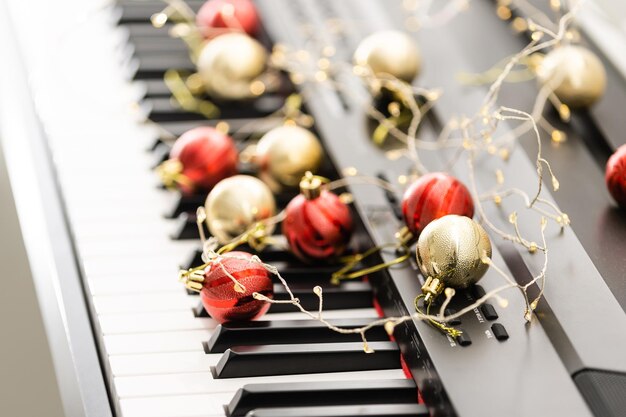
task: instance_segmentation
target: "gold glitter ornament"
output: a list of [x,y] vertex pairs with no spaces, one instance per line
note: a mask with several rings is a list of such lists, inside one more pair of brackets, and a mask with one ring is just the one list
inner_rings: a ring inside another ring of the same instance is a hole
[[380,76],[390,75],[401,80],[411,83],[419,74],[421,67],[421,54],[415,42],[409,34],[400,31],[392,30],[385,30],[376,32],[362,40],[356,50],[353,57],[354,64],[358,66],[369,68],[375,76],[382,77]]
[[550,85],[558,99],[564,104],[573,108],[581,108],[590,106],[600,99],[604,93],[606,86],[606,74],[603,64],[595,54],[586,48],[578,45],[567,45],[556,47],[545,56],[537,68],[537,79],[541,85]]
[[283,125],[269,131],[261,138],[256,147],[256,161],[261,169],[261,177],[273,190],[278,191],[284,187],[297,187],[305,173],[309,172],[316,173],[322,161],[323,155],[323,149],[316,135],[304,128],[293,125]]
[[255,96],[254,82],[265,72],[268,55],[266,49],[257,41],[244,33],[227,33],[219,36],[207,42],[201,51],[197,61],[198,72],[207,93],[212,97],[229,100],[237,100],[249,98]]
[[427,302],[441,293],[446,287],[465,288],[477,282],[487,272],[488,264],[483,260],[492,256],[492,249],[489,237],[481,225],[468,217],[455,215],[446,215],[428,224],[421,232],[416,246],[417,263],[426,280],[422,290],[426,297]]
[[[212,235],[218,239],[220,243],[225,244],[247,231],[258,222],[270,218],[276,214],[276,205],[274,197],[271,191],[265,183],[255,177],[244,175],[236,175],[219,182],[210,192],[205,202],[206,222],[208,228]],[[267,225],[263,233],[269,234],[273,231],[274,225]]]

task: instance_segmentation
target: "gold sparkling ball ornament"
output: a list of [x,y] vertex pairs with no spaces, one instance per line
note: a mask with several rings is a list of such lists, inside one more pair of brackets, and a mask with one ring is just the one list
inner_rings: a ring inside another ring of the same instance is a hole
[[455,215],[446,215],[430,223],[422,230],[417,243],[416,252],[418,265],[426,281],[421,291],[426,295],[425,302],[438,296],[446,287],[465,288],[475,283],[484,275],[488,268],[488,263],[485,262],[486,258],[491,258],[492,249],[489,237],[481,225],[468,217]]
[[354,64],[358,66],[369,68],[375,76],[382,77],[386,75],[390,75],[401,80],[411,83],[419,74],[421,67],[421,55],[417,45],[409,34],[395,30],[385,30],[376,32],[362,40],[356,50],[353,57]]
[[558,99],[564,104],[573,108],[581,108],[590,106],[600,99],[604,93],[606,86],[606,74],[603,64],[595,54],[586,48],[578,45],[567,45],[556,47],[545,56],[537,68],[537,78],[541,85],[550,85]]
[[323,159],[323,150],[319,140],[310,130],[294,125],[283,125],[270,130],[261,138],[256,147],[255,156],[255,161],[259,165],[261,172],[260,176],[273,190],[277,191],[284,187],[290,188],[297,187],[305,173],[309,172],[316,173]]
[[243,33],[227,33],[219,36],[207,42],[201,51],[197,61],[197,69],[206,91],[212,97],[229,100],[237,100],[249,98],[255,95],[253,85],[265,71],[268,55],[266,50],[258,41]]
[[[270,218],[276,214],[276,204],[273,194],[266,184],[255,177],[244,175],[236,175],[219,182],[210,192],[205,202],[206,222],[208,228],[212,235],[217,238],[220,243],[225,244],[247,231],[258,222]],[[268,234],[273,231],[274,225],[267,225],[264,232]]]

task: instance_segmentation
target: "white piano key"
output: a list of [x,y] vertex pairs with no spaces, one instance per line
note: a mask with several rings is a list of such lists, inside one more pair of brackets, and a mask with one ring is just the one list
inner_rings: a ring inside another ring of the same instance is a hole
[[75,236],[79,246],[86,244],[92,241],[96,241],[113,243],[117,240],[134,239],[146,240],[151,238],[156,239],[160,239],[167,235],[174,225],[173,221],[166,222],[159,218],[159,222],[142,220],[134,223],[123,225],[114,222],[92,223],[92,227],[79,227],[75,232]]
[[175,257],[182,258],[197,247],[197,242],[191,241],[173,241],[165,235],[158,239],[138,239],[140,238],[120,240],[115,245],[108,241],[104,242],[100,241],[96,241],[88,242],[80,247],[80,252],[82,257],[87,258],[92,258],[108,256],[145,256],[143,255],[155,256],[159,254],[164,254],[170,257]]
[[73,223],[83,224],[100,221],[118,222],[131,222],[135,220],[140,221],[144,218],[152,217],[156,214],[161,214],[169,205],[158,207],[159,208],[146,205],[127,205],[119,204],[117,205],[101,205],[94,207],[68,206],[68,210],[71,214],[70,218]]
[[[104,335],[125,334],[131,334],[151,332],[182,331],[204,329],[209,330],[214,329],[218,323],[210,318],[196,318],[191,310],[182,311],[139,313],[117,314],[102,314],[98,316],[101,330]],[[324,317],[329,319],[336,318],[352,318],[375,317],[375,309],[364,309],[336,310],[325,312]],[[300,312],[291,313],[270,313],[265,317],[269,320],[282,320],[305,319],[306,315]]]
[[95,210],[117,206],[126,207],[136,206],[155,207],[166,207],[171,200],[166,196],[158,194],[142,192],[136,193],[127,193],[123,195],[117,194],[110,194],[106,196],[98,196],[80,193],[67,194],[65,197],[67,204],[75,207],[78,209]]
[[[114,381],[116,392],[119,398],[143,397],[169,395],[173,395],[230,393],[232,397],[238,389],[247,384],[278,383],[313,382],[324,381],[346,381],[369,380],[377,381],[392,379],[402,379],[406,378],[401,369],[324,373],[289,375],[279,375],[256,377],[236,378],[214,379],[211,372],[202,372],[124,377],[117,377]],[[216,363],[222,355],[217,354],[207,356],[215,356]]]
[[154,279],[155,275],[150,275],[149,279],[137,279],[137,277],[129,274],[125,276],[119,273],[116,275],[104,275],[88,278],[88,282],[89,290],[92,295],[129,295],[140,296],[151,293],[174,292],[179,291],[184,287],[176,279],[172,278],[174,275],[167,274],[161,279]]
[[101,277],[128,277],[128,280],[138,280],[144,283],[146,287],[150,286],[155,281],[159,281],[163,280],[170,281],[177,281],[179,269],[179,264],[189,257],[192,251],[183,251],[183,255],[179,254],[162,253],[146,254],[134,256],[132,254],[91,257],[87,259],[83,259],[83,267],[88,277],[92,278]]
[[118,355],[108,356],[112,374],[116,377],[176,373],[209,372],[211,366],[215,366],[220,358],[215,355],[208,355],[202,350],[190,352],[176,352],[144,354]]
[[203,352],[202,342],[208,341],[213,331],[207,330],[191,330],[189,331],[167,332],[151,333],[129,334],[105,335],[103,337],[105,348],[108,355],[139,354],[174,352]]
[[94,296],[93,300],[96,313],[100,315],[115,313],[141,313],[171,311],[188,311],[199,303],[199,297],[187,294],[184,288],[181,285],[178,291],[152,294],[110,295]]
[[81,216],[77,216],[71,219],[76,228],[80,229],[79,233],[84,233],[84,234],[105,232],[111,230],[115,231],[132,230],[134,226],[142,228],[168,229],[176,221],[163,218],[162,214],[155,210],[148,211],[150,212],[136,213],[129,212],[121,218],[117,215],[104,215],[96,218],[93,212],[86,212]]
[[159,332],[172,332],[194,330],[213,330],[218,324],[215,320],[208,318],[199,318],[194,316],[192,311],[175,311],[173,312],[139,313],[125,314],[107,314],[98,316],[100,327],[103,335],[128,334],[133,334]]
[[[103,336],[106,350],[109,355],[174,352],[195,351],[202,351],[202,342],[208,341],[212,334],[211,328],[201,330],[187,330],[147,333],[123,334],[108,334]],[[328,319],[351,318],[375,317],[376,313],[373,308],[363,309],[333,310],[325,313],[324,317]],[[271,320],[290,320],[305,319],[309,317],[300,312],[295,313],[285,313],[267,314],[264,318]]]
[[153,397],[133,398],[119,400],[123,417],[225,417],[225,412],[223,406],[229,403],[232,398],[231,394],[205,394],[201,395],[192,395]]

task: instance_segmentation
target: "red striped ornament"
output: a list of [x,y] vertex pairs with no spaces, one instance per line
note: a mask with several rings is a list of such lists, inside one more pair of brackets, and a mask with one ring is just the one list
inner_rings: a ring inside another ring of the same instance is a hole
[[353,223],[350,210],[346,204],[342,202],[338,196],[326,190],[319,190],[308,196],[300,194],[292,199],[286,208],[286,215],[282,225],[282,231],[288,242],[291,250],[297,257],[306,261],[327,259],[343,254],[350,240],[353,230]]
[[177,139],[170,152],[170,158],[180,162],[182,171],[180,173],[187,180],[176,183],[183,193],[188,194],[200,191],[208,191],[220,181],[237,173],[238,152],[233,140],[230,136],[222,133],[212,127],[197,127],[186,132]]
[[622,207],[626,208],[626,145],[622,145],[617,150],[609,159],[606,166],[605,180],[608,190],[617,203]]
[[452,176],[441,172],[425,174],[419,178],[405,191],[402,202],[402,211],[406,225],[412,233],[416,236],[433,220],[452,214],[460,215],[472,218],[474,213],[474,207],[471,195],[468,190],[459,180]]
[[[231,321],[245,321],[254,320],[266,313],[270,306],[268,302],[255,299],[252,294],[256,292],[269,298],[273,298],[273,284],[268,272],[263,266],[251,260],[252,255],[246,252],[234,251],[223,255],[205,269],[203,286],[200,292],[202,304],[211,317],[220,323]],[[244,289],[243,293],[236,290],[236,284],[228,275],[226,271],[235,278]]]
[[254,3],[250,0],[207,0],[199,10],[196,16],[196,25],[205,38],[213,37],[218,33],[213,29],[220,28],[243,31],[252,37],[256,34],[260,25],[259,17]]

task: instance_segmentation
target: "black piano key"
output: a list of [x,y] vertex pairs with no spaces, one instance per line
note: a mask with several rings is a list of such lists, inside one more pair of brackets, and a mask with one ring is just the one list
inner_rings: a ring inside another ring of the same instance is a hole
[[[264,117],[279,110],[284,103],[284,97],[281,96],[268,94],[247,102],[230,103],[222,102],[215,102],[220,111],[220,118],[227,119]],[[176,102],[167,97],[155,97],[146,99],[145,102],[148,108],[148,118],[156,122],[193,121],[206,121],[206,118],[201,114],[184,110],[179,107]]]
[[[202,264],[203,262],[201,257],[202,253],[200,249],[194,251],[179,265],[180,269],[190,269],[194,267]],[[193,294],[197,294],[196,292],[192,291],[191,293]]]
[[[201,302],[199,302],[197,306],[192,309],[195,317],[202,318],[209,318],[211,317],[206,310]],[[198,293],[192,290],[188,290],[190,292],[190,296],[191,295],[199,294]]]
[[144,23],[130,23],[123,26],[128,31],[130,38],[142,38],[140,37],[150,38],[156,41],[160,38],[166,38],[170,37],[169,31],[173,27],[172,23],[166,23],[163,27],[157,28],[153,26],[149,21]]
[[154,149],[153,154],[154,158],[152,162],[151,168],[154,169],[168,159],[170,154],[171,146],[161,143]]
[[[122,24],[127,23],[145,23],[150,22],[150,19],[153,14],[161,12],[167,5],[164,1],[152,1],[148,0],[146,1],[122,1],[118,2],[118,7],[121,11],[118,22]],[[203,0],[186,0],[185,3],[196,13],[204,2]]]
[[[395,217],[401,220],[404,218],[401,207],[401,204],[396,193],[390,190],[384,189],[385,196],[391,207]],[[389,182],[387,175],[380,173],[376,176],[383,181]]]
[[151,55],[137,56],[133,59],[137,61],[137,69],[134,75],[134,79],[157,79],[161,80],[167,70],[172,69],[179,70],[190,73],[195,72],[195,66],[187,53],[174,53],[176,54],[160,55]]
[[[351,282],[341,286],[323,288],[323,306],[325,310],[353,309],[366,308],[372,307],[373,294],[371,286],[367,283],[361,282]],[[313,292],[311,287],[307,290],[293,290],[294,296],[298,298],[304,308],[311,311],[317,310],[319,305],[319,299]],[[299,310],[291,304],[272,304],[270,312],[274,313],[285,312],[295,312]],[[289,295],[282,285],[277,285],[281,291],[275,291],[274,299],[279,300],[289,300]]]
[[219,121],[214,120],[210,121],[205,120],[203,121],[182,121],[164,122],[159,124],[163,129],[177,137],[181,135],[187,131],[197,127],[210,125],[213,126]]
[[[144,96],[149,98],[154,97],[171,97],[171,92],[165,83],[162,78],[153,78],[155,79],[143,78],[145,79],[138,80],[145,89]],[[199,123],[195,122],[197,124]]]
[[[198,229],[197,224],[197,218],[195,214],[195,209],[189,211],[183,212],[179,214],[176,220],[176,225],[174,231],[170,235],[171,239],[178,240],[199,239]],[[204,204],[203,201],[200,205]]]
[[259,408],[252,410],[246,414],[246,417],[430,417],[429,409],[423,404],[412,403],[402,404],[388,404],[386,400],[384,404],[360,405],[336,406],[320,406],[298,407],[272,408]]
[[[331,330],[325,325],[316,320],[281,320],[271,321],[271,315],[267,315],[268,320],[239,323],[224,323],[216,328],[209,341],[204,344],[206,353],[221,353],[233,346],[272,344],[297,344],[320,343],[351,342],[360,342],[362,337],[358,334],[341,334]],[[345,319],[328,320],[331,324],[344,328],[357,328],[365,326],[377,319],[375,316],[371,318]],[[389,338],[382,325],[374,327],[366,333],[368,341],[388,341]]]
[[[199,126],[214,126],[221,121],[229,125],[229,132],[237,132],[237,136],[233,139],[238,140],[243,137],[254,134],[261,135],[269,130],[282,124],[283,119],[278,117],[270,117],[266,118],[244,118],[197,121],[182,121],[166,122],[160,123],[160,126],[168,132],[176,136],[180,136],[186,131]],[[145,83],[150,84],[154,80]]]
[[252,410],[262,408],[308,407],[350,405],[387,404],[404,404],[417,402],[417,389],[413,380],[405,379],[374,381],[367,380],[359,381],[339,381],[292,383],[249,384],[238,390],[227,407],[227,415],[234,417],[242,417]]
[[[372,307],[373,294],[371,286],[367,283],[361,282],[350,282],[344,284],[339,287],[333,286],[322,286],[324,297],[324,310],[335,310],[368,308]],[[319,300],[312,290],[314,283],[310,285],[297,287],[290,284],[293,295],[300,300],[302,306],[309,311],[318,309],[319,304]],[[268,313],[299,312],[298,308],[291,304],[272,304]],[[274,283],[274,299],[279,300],[289,300],[289,295],[282,284]],[[194,310],[196,317],[208,317],[201,303]],[[195,266],[202,264],[199,262],[194,264]],[[272,319],[270,314],[267,319]]]
[[365,353],[363,343],[326,343],[303,345],[274,345],[244,346],[234,347],[226,350],[217,364],[212,370],[215,378],[232,378],[262,376],[355,371],[393,369],[400,367],[400,353],[396,344],[392,342],[373,342],[368,345],[377,352],[373,354]]
[[[342,267],[339,265],[318,265],[314,266],[304,263],[295,257],[292,253],[280,246],[268,245],[257,255],[265,262],[274,264],[281,272],[284,270],[292,276],[296,276],[293,271],[303,272],[298,282],[309,281],[305,278],[309,277],[321,282],[319,273],[326,278],[335,271]],[[238,250],[257,253],[257,251],[245,244],[238,247]],[[194,259],[201,259],[201,247],[195,250]],[[272,238],[279,240],[282,235],[273,235]]]
[[[196,218],[195,214],[187,212],[182,212],[176,220],[176,226],[174,230],[169,236],[174,240],[200,239]],[[202,226],[204,230],[206,235],[210,235],[207,230],[204,222]]]
[[196,194],[190,195],[184,195],[181,193],[176,191],[172,191],[178,193],[178,197],[174,199],[172,206],[167,209],[164,213],[164,217],[171,219],[177,218],[181,213],[190,212],[195,213],[196,209],[200,206],[204,205],[207,194],[203,193]]
[[[300,261],[295,258],[291,253],[282,249],[275,249],[271,246],[266,248],[260,253],[258,255],[264,262],[273,264],[275,266],[282,272],[286,268],[285,264],[294,264],[299,265]],[[200,263],[202,253],[200,248],[197,248],[192,254],[185,265],[190,265],[189,268]],[[249,252],[255,251],[246,245],[242,245],[237,249]],[[320,267],[319,272],[325,276],[330,272],[324,267]],[[308,276],[312,276],[312,266],[305,267],[308,271]],[[328,279],[318,279],[321,277],[316,277],[316,281],[321,282],[328,281]],[[340,267],[334,266],[332,270],[336,270]],[[300,279],[300,283],[308,280],[304,279]],[[314,271],[318,271],[317,266],[316,266]],[[301,266],[298,268],[305,268]]]
[[161,37],[154,38],[148,37],[136,37],[131,40],[135,56],[152,55],[165,55],[173,53],[177,54],[184,53],[190,53],[187,44],[182,39],[170,37],[165,38]]
[[154,122],[168,121],[197,120],[197,121],[206,120],[206,117],[199,113],[187,111],[179,107],[172,97],[155,97],[145,101],[149,109],[147,117]]
[[[327,286],[330,288],[337,286],[329,286],[332,274],[342,267],[342,265],[330,264],[319,264],[314,266],[309,264],[305,264],[296,258],[290,252],[283,249],[272,246],[268,246],[257,255],[265,262],[270,263],[278,268],[282,277],[289,281],[293,288],[302,288],[306,287],[311,288],[315,285]],[[190,254],[189,258],[181,264],[181,269],[189,269],[202,263],[201,256],[201,249],[199,248]],[[345,285],[362,282],[362,279],[353,279],[342,283],[338,288],[346,288]],[[237,249],[249,252],[255,251],[246,245],[242,245]],[[179,215],[172,216],[173,211],[169,211],[165,214],[167,218],[175,218]],[[193,209],[205,203],[203,201],[198,200]],[[272,278],[275,283],[279,283],[278,277],[274,276]],[[178,199],[174,205],[178,204]],[[185,211],[191,211],[191,208]]]

